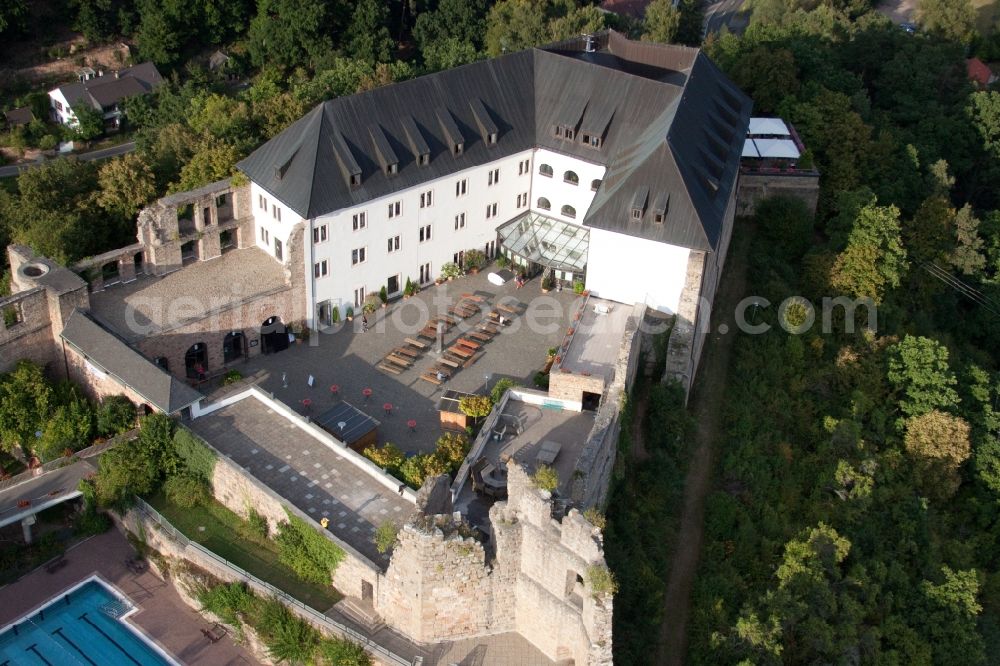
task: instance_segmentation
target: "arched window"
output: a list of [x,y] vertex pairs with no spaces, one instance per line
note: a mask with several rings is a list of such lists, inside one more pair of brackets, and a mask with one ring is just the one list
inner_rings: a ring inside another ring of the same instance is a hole
[[544,197],[540,197],[537,202],[537,208],[545,210],[551,210],[551,204],[549,200]]
[[201,380],[205,379],[207,370],[207,347],[202,341],[191,346],[185,354],[185,363],[186,377]]
[[564,182],[569,183],[573,185],[578,185],[579,181],[579,176],[574,172],[569,170],[564,173]]
[[595,192],[597,191],[601,184],[601,180],[599,179],[593,179],[591,185],[591,190]]
[[547,177],[553,177],[553,170],[551,166],[547,164],[541,164],[539,167],[539,171],[540,175]]
[[563,205],[561,211],[562,215],[571,218],[575,218],[576,214],[575,208],[569,205]]

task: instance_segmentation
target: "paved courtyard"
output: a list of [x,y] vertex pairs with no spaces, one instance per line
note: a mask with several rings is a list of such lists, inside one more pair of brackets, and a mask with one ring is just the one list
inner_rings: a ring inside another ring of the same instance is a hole
[[250,397],[190,422],[192,429],[248,472],[317,521],[328,518],[330,531],[374,562],[387,562],[389,558],[377,552],[372,540],[376,527],[387,520],[400,524],[409,517],[415,506],[372,477],[318,439],[306,432],[259,400]]
[[[490,285],[484,272],[426,289],[411,299],[399,301],[370,317],[370,330],[362,333],[360,317],[332,332],[313,333],[311,339],[274,355],[257,356],[245,363],[234,366],[263,389],[300,412],[318,416],[342,398],[380,421],[379,442],[392,442],[407,452],[431,452],[441,432],[436,404],[445,389],[481,394],[502,377],[509,377],[526,386],[532,386],[533,375],[545,365],[547,349],[560,346],[579,297],[569,291],[541,295],[537,279],[518,290],[512,282],[502,286]],[[448,307],[460,300],[465,293],[483,298],[482,313],[462,321],[443,338],[445,348],[479,323],[496,303],[514,304],[523,313],[483,348],[484,354],[475,364],[456,373],[440,387],[419,378],[435,364],[438,354],[430,348],[409,369],[396,376],[377,369],[378,362],[407,338],[414,338],[429,317],[447,313]],[[308,410],[301,403],[306,397],[312,402]],[[406,425],[411,418],[418,424],[412,430]],[[369,399],[362,394],[365,388],[372,389]],[[393,406],[387,415],[383,406],[387,403]],[[331,385],[339,387],[336,395],[331,394]]]

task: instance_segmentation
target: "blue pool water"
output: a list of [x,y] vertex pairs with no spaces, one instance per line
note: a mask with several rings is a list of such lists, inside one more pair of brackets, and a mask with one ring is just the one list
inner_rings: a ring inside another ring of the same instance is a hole
[[73,666],[79,664],[87,666],[162,666],[171,664],[118,617],[129,609],[108,588],[94,579],[65,594],[61,595],[33,615],[19,621],[0,635],[0,666],[29,665]]

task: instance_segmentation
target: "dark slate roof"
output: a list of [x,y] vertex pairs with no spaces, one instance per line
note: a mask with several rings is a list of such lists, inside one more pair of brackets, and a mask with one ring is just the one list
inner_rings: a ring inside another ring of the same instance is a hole
[[147,62],[117,71],[117,77],[113,71],[98,77],[61,86],[58,88],[71,106],[83,102],[89,104],[97,111],[114,105],[127,97],[146,94],[163,82],[162,77],[152,62]]
[[95,321],[83,311],[74,309],[61,332],[61,338],[86,357],[88,361],[114,377],[120,383],[129,388],[159,410],[171,414],[191,405],[202,398],[202,394],[169,374],[144,357],[118,337]]
[[[237,165],[250,179],[304,218],[314,218],[535,147],[541,147],[607,166],[607,173],[582,224],[694,249],[711,250],[717,246],[727,203],[735,184],[751,103],[698,49],[636,42],[611,31],[595,35],[591,52],[584,37],[540,48],[519,52],[322,103]],[[629,209],[637,193],[645,188],[649,195],[642,220],[632,220]],[[668,202],[664,223],[654,223],[651,203]],[[555,136],[556,125],[575,128],[574,141]],[[430,163],[418,165],[416,152],[425,144],[430,151]],[[386,173],[386,153],[398,159],[398,173]],[[600,149],[583,143],[583,134],[600,137]],[[495,129],[499,136],[496,145],[487,145],[486,136]],[[352,173],[360,182],[352,187]]]
[[346,444],[352,444],[377,428],[379,422],[345,401],[341,401],[315,419],[316,423]]
[[35,118],[30,107],[20,107],[5,112],[4,114],[8,125],[12,127],[21,126],[29,123]]

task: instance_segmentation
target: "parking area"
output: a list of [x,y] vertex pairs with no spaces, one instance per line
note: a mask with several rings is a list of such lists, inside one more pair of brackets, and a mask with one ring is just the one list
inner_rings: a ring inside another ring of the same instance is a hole
[[[360,318],[325,332],[313,332],[309,339],[276,354],[254,357],[245,363],[233,366],[263,389],[301,413],[318,416],[343,399],[379,421],[379,442],[392,442],[407,452],[431,452],[441,432],[436,404],[443,391],[450,389],[479,394],[506,376],[531,387],[534,374],[545,365],[547,349],[560,345],[579,297],[568,291],[540,294],[537,279],[518,290],[513,282],[498,287],[488,282],[485,272],[426,289],[412,298],[396,302],[369,317],[369,330],[363,332]],[[481,343],[480,353],[470,366],[456,369],[440,386],[420,378],[437,364],[443,352],[474,330],[500,303],[517,311],[490,341]],[[396,374],[377,369],[378,364],[395,349],[407,345],[406,339],[415,340],[431,318],[448,315],[458,323],[441,337],[442,353],[437,350],[438,341],[426,338],[419,340],[428,347],[415,353],[411,366]],[[478,300],[479,311],[464,320],[448,311],[468,294]]]

